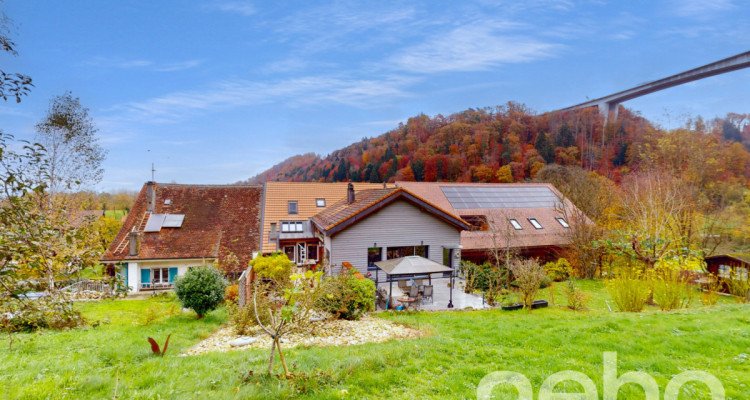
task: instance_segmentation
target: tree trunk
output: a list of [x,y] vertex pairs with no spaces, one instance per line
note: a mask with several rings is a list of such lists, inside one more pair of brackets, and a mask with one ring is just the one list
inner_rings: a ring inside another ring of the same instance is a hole
[[52,294],[55,290],[54,269],[50,264],[52,262],[48,261],[47,262],[47,274],[46,274],[48,289],[47,287],[47,292],[48,294]]
[[280,348],[279,338],[275,338],[275,345],[278,350],[282,364],[285,373],[285,377],[289,378],[290,374],[286,365],[285,361],[281,347]]
[[273,372],[273,368],[275,353],[276,341],[274,340],[276,339],[272,340],[271,349],[269,360],[268,373],[270,376]]

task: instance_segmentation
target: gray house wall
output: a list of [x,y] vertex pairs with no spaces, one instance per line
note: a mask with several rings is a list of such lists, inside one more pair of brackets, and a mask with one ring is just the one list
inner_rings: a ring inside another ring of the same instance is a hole
[[443,248],[459,247],[460,243],[460,232],[457,228],[430,214],[422,211],[407,201],[398,200],[383,209],[333,236],[324,238],[324,245],[329,252],[332,270],[335,274],[340,270],[343,262],[349,262],[363,274],[367,274],[367,249],[373,247],[380,247],[384,258],[388,247],[428,245],[428,258],[439,263],[443,264]]

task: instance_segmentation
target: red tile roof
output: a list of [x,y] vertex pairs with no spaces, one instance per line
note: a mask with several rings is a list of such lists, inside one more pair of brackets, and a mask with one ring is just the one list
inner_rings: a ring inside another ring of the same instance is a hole
[[[184,221],[180,228],[163,228],[158,232],[142,232],[148,218],[147,207],[147,185],[144,185],[122,228],[102,258],[105,262],[165,259],[206,258],[219,259],[222,263],[228,254],[234,254],[239,260],[238,268],[244,270],[254,251],[259,251],[261,202],[263,189],[261,185],[189,185],[156,183],[156,191],[155,214],[185,214]],[[128,256],[128,233],[135,227],[141,234],[140,248],[137,256]],[[165,200],[170,200],[170,205],[165,204]]]
[[[540,247],[561,247],[570,244],[570,228],[565,228],[557,221],[556,217],[562,217],[560,210],[555,207],[531,208],[459,209],[455,209],[445,195],[440,186],[487,187],[546,187],[559,198],[564,199],[553,185],[545,183],[512,184],[423,182],[399,182],[395,185],[406,189],[427,200],[449,212],[464,218],[470,216],[483,216],[493,224],[496,233],[493,238],[493,231],[461,231],[461,245],[464,250],[482,250],[498,246],[492,243],[500,243],[499,247],[508,247],[518,249]],[[510,226],[509,219],[516,219],[523,229],[515,230]],[[544,229],[537,229],[530,224],[529,218],[535,218]],[[576,208],[566,199],[564,203],[567,208]],[[575,221],[566,221],[572,225]]]
[[354,203],[348,203],[347,199],[342,200],[330,206],[325,210],[312,217],[311,221],[321,230],[325,231],[329,235],[344,229],[350,225],[398,199],[404,199],[424,208],[437,217],[461,229],[468,229],[469,225],[459,217],[436,206],[405,189],[392,187],[377,189],[363,190],[355,192],[355,199]]

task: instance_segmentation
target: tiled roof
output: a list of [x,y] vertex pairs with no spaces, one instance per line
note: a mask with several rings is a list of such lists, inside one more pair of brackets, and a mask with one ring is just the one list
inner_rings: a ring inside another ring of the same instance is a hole
[[[156,183],[156,191],[155,214],[185,214],[181,228],[163,228],[158,232],[141,233],[140,249],[137,256],[128,256],[128,245],[122,246],[132,228],[141,231],[148,217],[147,209],[147,184],[143,187],[122,228],[104,255],[102,261],[120,261],[157,259],[218,258],[222,262],[230,252],[239,259],[239,268],[244,270],[254,251],[258,251],[259,241],[262,185],[185,185]],[[165,200],[169,200],[169,204],[165,204]]]
[[[440,186],[489,187],[495,186],[508,188],[519,187],[546,187],[559,198],[564,198],[551,184],[541,183],[519,184],[459,183],[431,182],[399,182],[395,184],[412,192],[449,212],[459,216],[465,219],[469,216],[483,216],[491,222],[495,229],[494,238],[492,231],[461,231],[461,245],[464,250],[481,250],[498,246],[493,243],[498,243],[500,247],[505,247],[508,243],[510,248],[515,249],[551,246],[564,246],[570,243],[569,234],[571,228],[565,228],[555,219],[563,215],[557,207],[528,208],[462,209],[454,209]],[[513,229],[508,219],[516,219],[523,229],[519,230]],[[529,218],[535,218],[544,229],[537,229],[530,224]],[[573,204],[565,200],[565,207],[574,208]],[[571,225],[575,221],[566,221]]]
[[[269,253],[277,250],[275,241],[269,241],[270,224],[282,221],[305,221],[329,207],[340,200],[346,198],[348,183],[274,182],[266,182],[264,190],[264,201],[262,239],[262,253]],[[383,184],[361,183],[353,183],[355,191],[383,188]],[[288,201],[298,201],[298,213],[289,216],[287,207]],[[316,199],[325,199],[325,207],[317,207]],[[277,224],[277,231],[281,228]]]
[[462,229],[468,228],[468,224],[457,216],[439,208],[403,188],[380,188],[367,190],[355,191],[355,201],[351,203],[344,199],[332,205],[320,213],[312,217],[312,222],[320,229],[329,233],[334,232],[345,224],[349,224],[376,211],[381,207],[397,199],[405,199],[425,208],[434,215]]

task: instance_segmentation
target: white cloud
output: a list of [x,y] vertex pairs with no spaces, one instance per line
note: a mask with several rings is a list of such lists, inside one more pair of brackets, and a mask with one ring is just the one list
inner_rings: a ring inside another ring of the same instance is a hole
[[284,80],[272,83],[238,80],[220,82],[205,90],[181,91],[139,102],[133,102],[116,106],[111,109],[117,115],[110,118],[119,119],[159,122],[173,122],[193,113],[273,103],[282,103],[288,106],[315,105],[326,103],[336,103],[360,108],[377,107],[384,104],[389,100],[409,96],[401,89],[415,80],[395,77],[377,80],[349,79],[321,76],[313,76]]
[[674,2],[677,15],[684,17],[692,17],[705,18],[717,13],[731,10],[736,7],[732,0],[679,0]]
[[400,69],[413,72],[428,73],[451,71],[472,71],[485,70],[506,63],[526,62],[550,56],[557,45],[540,41],[529,36],[509,34],[503,32],[521,25],[510,23],[497,24],[477,23],[471,23],[459,27],[442,36],[435,37],[422,44],[404,49],[390,60]]
[[255,6],[251,2],[245,1],[216,1],[211,4],[207,6],[221,11],[235,13],[246,16],[250,16],[257,13]]
[[189,69],[198,66],[203,62],[200,60],[190,60],[186,61],[166,64],[153,68],[157,71],[162,72],[171,72]]
[[101,56],[82,63],[82,65],[104,68],[135,69],[148,69],[160,72],[170,72],[188,69],[195,67],[201,64],[202,60],[190,60],[178,62],[160,64],[150,60],[139,59],[129,60],[113,57],[115,58],[101,57]]

